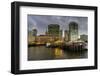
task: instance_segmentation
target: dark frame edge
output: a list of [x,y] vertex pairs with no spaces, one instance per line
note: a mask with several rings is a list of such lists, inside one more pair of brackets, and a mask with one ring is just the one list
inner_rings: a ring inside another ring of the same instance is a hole
[[15,12],[14,10],[15,8],[14,3],[15,2],[11,3],[11,73],[13,73],[14,75],[15,71],[15,60],[14,62],[15,58],[14,53],[15,55],[14,46],[14,21],[15,17],[14,19],[15,14],[14,16]]
[[[68,71],[72,71],[76,70],[74,71],[81,70],[90,70],[99,68],[96,66],[98,65],[97,62],[98,61],[97,58],[97,19],[98,21],[97,16],[97,11],[98,11],[96,6],[91,7],[91,6],[81,6],[80,8],[80,5],[76,5],[75,4],[76,7],[72,7],[73,6],[75,5],[72,5],[70,5],[71,7],[69,7],[69,5],[68,6],[67,8],[78,9],[83,9],[87,8],[89,10],[94,10],[95,12],[95,19],[94,17],[95,21],[94,19],[95,23],[95,29],[94,27],[95,31],[95,39],[94,37],[95,41],[95,51],[96,49],[95,54],[94,60],[95,58],[94,66],[90,66],[78,67],[62,68],[56,68],[46,69],[32,70],[20,70],[19,67],[20,66],[19,63],[19,45],[20,45],[18,41],[20,41],[19,38],[20,33],[19,30],[20,32],[19,27],[19,7],[22,6],[29,6],[27,5],[31,6],[34,4],[30,2],[15,2],[17,1],[11,3],[11,73],[16,74],[22,74],[37,73],[51,72],[55,72]],[[51,8],[54,6],[55,9],[56,7],[59,6],[59,7],[62,6],[61,8],[66,8],[66,6],[67,5],[57,4],[56,3],[57,6],[54,5],[56,4],[50,4],[48,6],[48,3],[35,3],[34,2],[35,6],[40,7],[51,7],[49,6],[53,5]],[[43,4],[43,6],[41,5],[39,4]],[[90,9],[89,9],[90,7],[92,8]],[[15,38],[17,37],[18,39]],[[30,3],[32,4],[29,4]],[[82,8],[83,7],[85,8]]]
[[45,73],[54,72],[58,72],[71,71],[76,71],[89,70],[98,69],[94,66],[85,66],[81,67],[76,67],[62,68],[55,68],[49,69],[45,69],[31,70],[20,70],[20,71],[16,73],[16,75],[21,74],[27,74],[40,73]]
[[95,19],[94,22],[95,22],[94,26],[95,24],[94,29],[95,30],[94,33],[95,34],[94,41],[95,41],[94,46],[95,53],[94,58],[95,56],[94,60],[95,58],[95,63],[94,63],[97,70],[98,68],[98,7],[95,7],[94,12],[95,10]]
[[[17,5],[16,7],[16,2],[12,2],[11,5],[11,73],[14,74],[18,74],[19,72],[19,48],[16,47],[20,47],[18,45],[20,44],[16,42],[18,42],[16,37],[18,36],[18,40],[19,40],[18,29],[19,29],[19,25],[17,24],[16,23],[18,19],[17,17],[18,17],[16,13],[16,9],[18,9]],[[19,12],[18,10],[17,14]],[[18,54],[18,59],[17,57]],[[17,18],[17,19],[16,20],[16,18]],[[16,28],[17,28],[17,29],[16,30]]]
[[[61,4],[49,3],[45,3],[37,2],[39,3],[35,2],[27,2],[23,1],[25,2],[19,1],[15,1],[12,3],[16,3],[20,6],[24,5],[22,6],[28,6],[41,7],[46,7],[50,8],[48,7],[53,8],[66,8],[70,9],[68,8],[72,9],[70,8],[75,9],[82,9],[89,10],[93,10],[97,8],[96,6],[91,6],[79,5],[75,5],[65,4]],[[67,6],[66,7],[66,5],[67,5]]]

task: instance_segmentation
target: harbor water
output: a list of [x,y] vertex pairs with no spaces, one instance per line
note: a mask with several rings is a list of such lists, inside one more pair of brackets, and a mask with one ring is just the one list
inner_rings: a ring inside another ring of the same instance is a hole
[[28,59],[29,61],[36,60],[49,60],[62,59],[79,59],[88,58],[88,50],[82,50],[84,51],[80,50],[74,51],[76,50],[71,51],[66,49],[66,50],[59,48],[48,48],[44,46],[30,46],[32,47],[28,47]]

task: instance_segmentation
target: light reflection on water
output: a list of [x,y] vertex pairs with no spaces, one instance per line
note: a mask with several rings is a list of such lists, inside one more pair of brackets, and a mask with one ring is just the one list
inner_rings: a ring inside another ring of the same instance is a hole
[[59,48],[55,48],[54,50],[54,54],[55,58],[62,58],[64,54],[63,55],[63,50]]
[[86,58],[88,57],[87,54],[88,56],[87,51],[79,51],[75,52],[73,51],[63,50],[59,48],[47,48],[44,46],[36,46],[32,47],[29,47],[28,50],[28,60],[47,60],[60,59],[73,59]]

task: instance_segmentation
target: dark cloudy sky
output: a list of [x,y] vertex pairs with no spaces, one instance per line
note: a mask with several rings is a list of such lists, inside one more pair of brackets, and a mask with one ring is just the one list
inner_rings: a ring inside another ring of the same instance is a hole
[[55,16],[51,15],[28,15],[28,31],[33,29],[37,29],[38,33],[38,35],[43,34],[45,34],[45,32],[47,28],[48,25],[51,24],[59,24],[60,25],[60,29],[63,30],[69,30],[69,26],[68,26],[70,22],[75,21],[73,22],[77,22],[79,26],[78,25],[79,29],[79,34],[88,34],[88,18],[87,17],[83,17],[71,16],[57,16],[53,15]]

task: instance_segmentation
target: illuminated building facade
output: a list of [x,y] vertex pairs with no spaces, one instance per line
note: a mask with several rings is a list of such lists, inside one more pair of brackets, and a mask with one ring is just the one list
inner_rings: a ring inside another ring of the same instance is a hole
[[30,43],[34,41],[35,41],[35,35],[34,37],[32,31],[28,31],[28,43]]
[[36,42],[42,44],[44,44],[48,42],[52,42],[50,43],[54,42],[54,41],[59,39],[59,37],[55,37],[55,38],[49,35],[40,35],[36,37]]
[[37,36],[37,30],[35,29],[32,30],[32,35],[35,36]]
[[65,30],[64,33],[64,37],[65,35],[64,39],[65,41],[69,41],[69,34],[68,30]]
[[76,41],[78,38],[78,24],[75,22],[70,22],[69,25],[69,40],[72,41]]
[[60,30],[59,35],[59,39],[62,40],[62,33],[63,35],[62,30]]
[[80,35],[80,39],[86,42],[88,41],[88,35],[82,34],[84,35]]
[[30,43],[35,42],[37,34],[37,30],[35,29],[31,30],[33,31],[28,31],[28,43]]
[[60,30],[60,26],[57,24],[52,24],[48,25],[48,30],[47,34],[50,35],[55,36],[59,36]]

